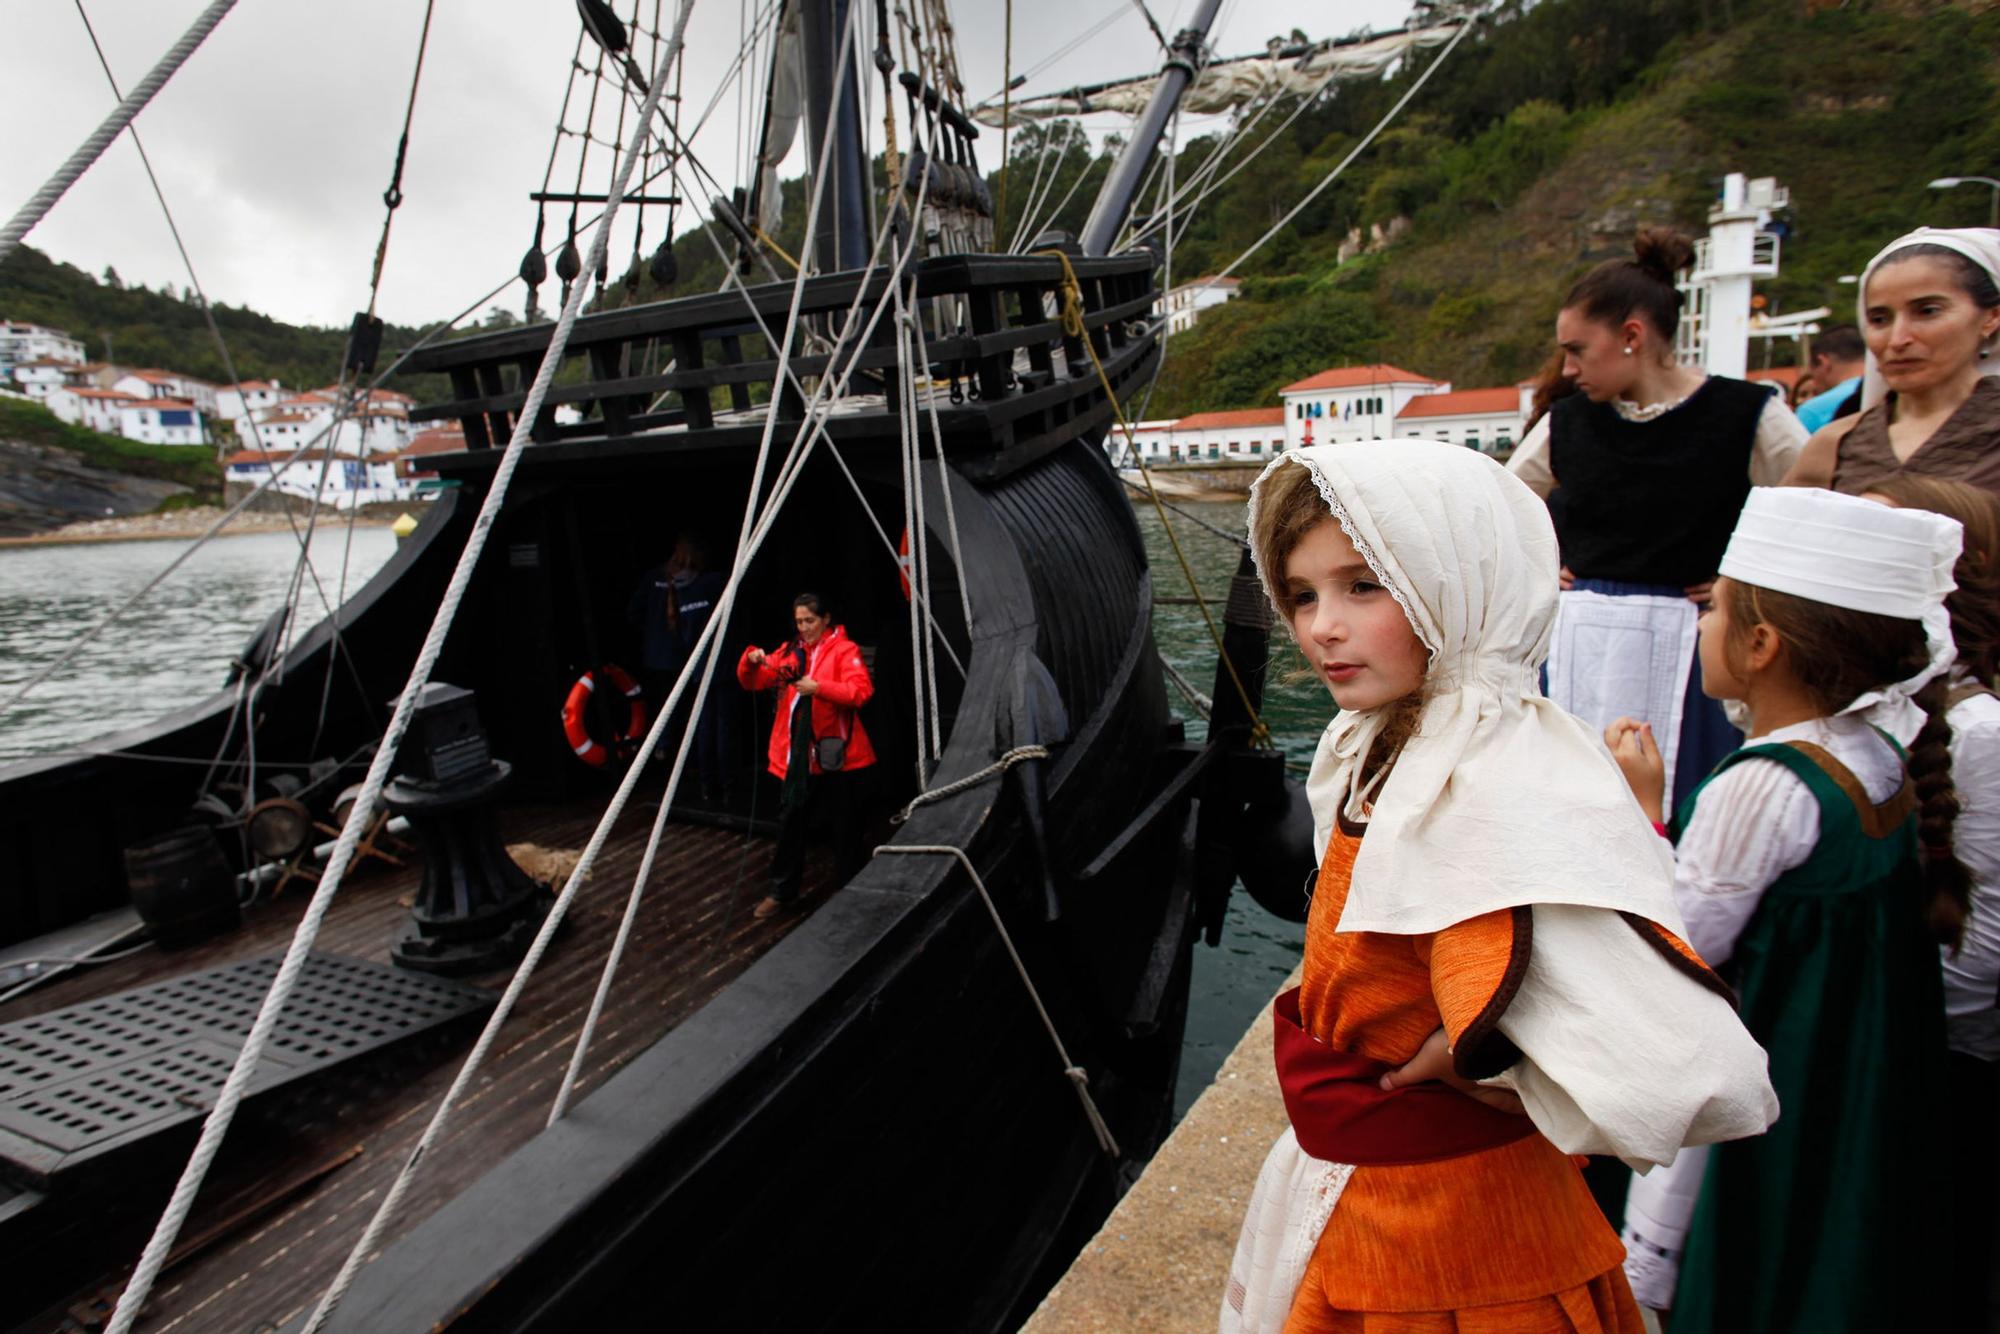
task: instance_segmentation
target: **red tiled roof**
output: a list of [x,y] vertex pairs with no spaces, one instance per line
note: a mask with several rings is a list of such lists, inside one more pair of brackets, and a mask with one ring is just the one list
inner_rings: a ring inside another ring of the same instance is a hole
[[[316,414],[275,410],[257,421],[258,426],[265,425],[299,423],[309,423],[317,420]],[[280,410],[285,405],[279,405]]]
[[274,383],[260,380],[254,380],[223,387],[241,392],[251,392],[265,390],[276,390],[279,386]]
[[132,406],[150,409],[185,410],[193,410],[195,405],[187,400],[170,398],[140,399],[130,399]]
[[435,428],[419,432],[396,457],[403,458],[451,452],[458,452],[467,449],[463,432],[457,429]]
[[1386,364],[1378,363],[1365,366],[1329,369],[1284,387],[1280,392],[1287,393],[1393,384],[1438,384],[1443,382]]
[[253,450],[242,450],[231,454],[224,460],[225,466],[252,465],[270,465],[274,460],[274,456],[268,452]]
[[1504,387],[1467,390],[1419,396],[1411,400],[1398,415],[1398,419],[1421,418],[1464,415],[1488,415],[1504,413],[1519,413],[1520,397],[1518,388]]
[[1172,428],[1176,431],[1233,427],[1266,426],[1282,426],[1284,419],[1284,407],[1277,407],[1219,411],[1195,414],[1175,421]]
[[79,397],[126,402],[139,402],[146,401],[133,395],[110,389],[96,389],[77,388],[67,391]]

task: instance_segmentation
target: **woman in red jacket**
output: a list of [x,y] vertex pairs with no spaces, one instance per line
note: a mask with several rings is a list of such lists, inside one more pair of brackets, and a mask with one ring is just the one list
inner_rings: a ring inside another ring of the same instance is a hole
[[804,592],[793,600],[797,638],[769,652],[754,646],[747,648],[736,669],[740,683],[750,691],[778,688],[778,705],[768,749],[768,770],[783,782],[778,840],[771,867],[771,892],[753,910],[756,917],[768,917],[796,900],[802,878],[808,829],[823,807],[836,832],[835,867],[837,882],[844,882],[865,864],[865,820],[860,789],[875,756],[857,712],[872,696],[874,688],[859,650],[841,627],[832,623],[819,596]]

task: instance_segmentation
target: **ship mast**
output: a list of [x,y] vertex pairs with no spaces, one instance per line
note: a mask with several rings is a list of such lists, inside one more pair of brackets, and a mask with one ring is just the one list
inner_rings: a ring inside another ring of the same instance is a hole
[[[800,27],[805,79],[809,163],[818,163],[827,133],[836,136],[828,161],[829,189],[810,247],[819,272],[826,273],[865,267],[870,247],[867,213],[869,177],[861,130],[857,63],[858,41],[849,42],[846,78],[838,78],[842,36],[851,21],[852,0],[792,0],[800,5]],[[833,95],[838,82],[839,98]]]
[[1202,0],[1188,26],[1176,34],[1156,90],[1106,179],[1080,236],[1081,251],[1087,255],[1106,255],[1122,230],[1141,185],[1142,174],[1184,92],[1197,71],[1205,50],[1208,33],[1222,0]]

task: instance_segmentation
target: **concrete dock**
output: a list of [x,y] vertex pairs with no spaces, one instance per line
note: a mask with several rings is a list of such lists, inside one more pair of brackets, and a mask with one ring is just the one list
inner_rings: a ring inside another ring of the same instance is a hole
[[1273,1065],[1271,1011],[1267,1004],[1223,1064],[1213,1084],[1204,1091],[1100,1230],[1026,1323],[1022,1334],[1124,1334],[1142,1329],[1150,1334],[1209,1334],[1216,1329],[1227,1273],[1249,1196],[1270,1145],[1287,1124]]

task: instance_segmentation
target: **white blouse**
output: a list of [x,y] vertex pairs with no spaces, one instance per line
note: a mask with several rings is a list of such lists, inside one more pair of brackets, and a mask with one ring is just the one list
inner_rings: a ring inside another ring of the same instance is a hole
[[[1756,486],[1777,486],[1789,471],[1808,438],[1808,432],[1777,394],[1772,395],[1758,418],[1749,465],[1749,480]],[[1550,418],[1546,413],[1527,433],[1510,458],[1507,469],[1545,500],[1557,484],[1549,462]],[[1643,406],[1619,399],[1612,400],[1613,408],[1628,421],[1649,422],[1687,400],[1683,399]]]
[[[1724,965],[1765,891],[1781,874],[1804,863],[1816,846],[1819,834],[1819,804],[1804,780],[1778,763],[1737,763],[1708,783],[1676,848],[1675,898],[1688,928],[1688,943],[1713,967]],[[1890,744],[1859,717],[1820,718],[1774,730],[1745,744],[1758,745],[1803,741],[1820,745],[1854,773],[1873,803],[1887,801],[1901,788],[1905,769]]]
[[1950,710],[1952,774],[1961,809],[1953,827],[1954,849],[1973,877],[1972,909],[1958,953],[1942,952],[1949,1045],[1952,1050],[1987,1061],[2000,1059],[2000,1009],[1996,1009],[1996,992],[2000,992],[2000,698],[1981,693],[1961,701]]
[[[1713,967],[1728,959],[1766,890],[1784,873],[1806,862],[1820,837],[1819,803],[1804,780],[1778,763],[1745,761],[1708,781],[1676,848],[1675,899],[1687,926],[1687,941]],[[1706,1150],[1690,1151],[1670,1164],[1634,1178],[1627,1203],[1624,1239],[1627,1248],[1626,1273],[1640,1306],[1670,1309],[1681,1257],[1707,1161]],[[1772,731],[1745,743],[1757,745],[1804,741],[1821,746],[1854,773],[1872,803],[1887,801],[1901,788],[1906,772],[1893,747],[1859,717],[1814,719]],[[1996,720],[2000,722],[2000,700],[1990,700]]]

